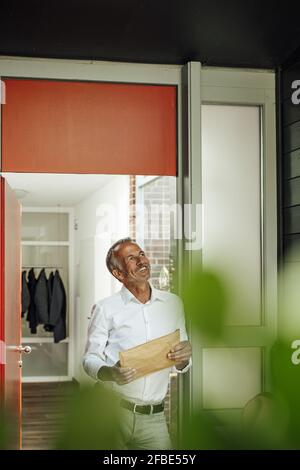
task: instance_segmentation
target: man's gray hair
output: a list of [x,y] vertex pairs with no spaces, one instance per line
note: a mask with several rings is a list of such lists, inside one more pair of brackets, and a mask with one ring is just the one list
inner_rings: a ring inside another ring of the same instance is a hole
[[115,252],[119,246],[125,243],[131,242],[132,243],[136,243],[134,242],[136,241],[129,237],[125,238],[124,238],[117,241],[112,245],[108,251],[106,258],[106,265],[111,274],[112,273],[113,269],[120,269],[122,268],[119,263],[118,257],[116,256]]

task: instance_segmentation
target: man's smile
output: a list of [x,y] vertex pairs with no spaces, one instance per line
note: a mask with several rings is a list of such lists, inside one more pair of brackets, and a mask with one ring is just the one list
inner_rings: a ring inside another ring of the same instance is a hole
[[143,272],[148,271],[149,267],[147,266],[143,266],[143,267],[138,269],[138,272]]

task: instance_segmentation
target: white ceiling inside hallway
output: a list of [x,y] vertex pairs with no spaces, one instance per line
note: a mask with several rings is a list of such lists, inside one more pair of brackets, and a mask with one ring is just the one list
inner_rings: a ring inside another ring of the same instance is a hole
[[40,207],[63,206],[74,206],[89,195],[107,184],[116,175],[100,175],[78,174],[49,174],[27,173],[2,173],[1,175],[5,178],[10,187],[15,191],[18,198],[23,206]]

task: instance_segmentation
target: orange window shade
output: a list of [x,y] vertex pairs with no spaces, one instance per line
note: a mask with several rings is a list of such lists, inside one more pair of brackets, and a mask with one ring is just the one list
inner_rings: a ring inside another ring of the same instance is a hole
[[2,104],[2,171],[11,172],[125,174],[150,175],[176,175],[176,86],[101,83],[28,79],[5,79],[6,93],[6,104]]

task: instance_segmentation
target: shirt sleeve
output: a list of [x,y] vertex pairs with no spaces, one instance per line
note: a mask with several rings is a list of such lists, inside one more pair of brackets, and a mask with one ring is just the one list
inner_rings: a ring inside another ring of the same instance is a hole
[[100,305],[95,305],[92,310],[92,316],[88,328],[88,334],[87,341],[83,358],[83,368],[88,375],[98,381],[98,377],[97,375],[100,368],[107,365],[106,360],[105,349],[108,338],[108,324],[106,316],[102,306]]
[[[189,339],[187,334],[185,321],[185,317],[183,304],[182,300],[178,297],[178,323],[177,328],[181,329],[180,330],[180,341],[186,341]],[[192,361],[190,357],[189,363],[184,367],[184,368],[180,370],[175,367],[177,366],[173,366],[173,371],[181,374],[187,372],[190,368],[192,364]]]

